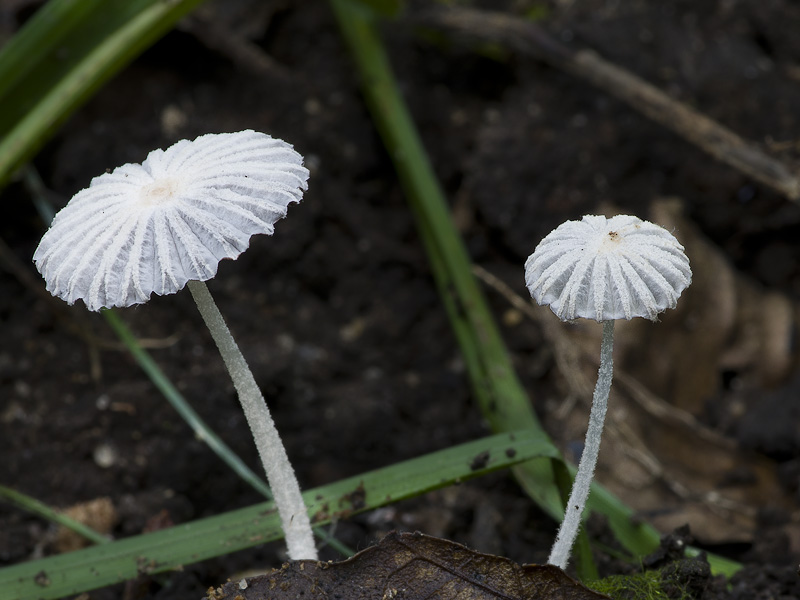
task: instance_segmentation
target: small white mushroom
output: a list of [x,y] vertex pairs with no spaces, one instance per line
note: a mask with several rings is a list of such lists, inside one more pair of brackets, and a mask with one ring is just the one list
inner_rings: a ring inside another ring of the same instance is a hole
[[633,216],[619,215],[608,219],[603,216],[586,215],[579,221],[566,221],[544,238],[526,262],[526,283],[534,299],[541,305],[548,305],[561,320],[571,320],[579,317],[602,321],[640,316],[656,321],[657,314],[675,306],[681,293],[691,282],[691,270],[682,245],[664,228]]
[[127,164],[93,179],[89,187],[77,193],[56,216],[32,258],[44,277],[48,291],[72,304],[80,298],[90,310],[113,307],[125,307],[148,301],[152,293],[163,295],[177,292],[191,280],[205,281],[214,277],[221,259],[234,259],[248,247],[251,235],[273,233],[275,222],[286,215],[288,204],[300,201],[308,176],[300,155],[288,144],[269,135],[248,130],[236,133],[202,135],[193,141],[183,140],[166,149],[152,151],[142,164]]
[[573,320],[579,317],[592,319],[603,323],[600,366],[592,403],[585,445],[562,523],[548,562],[562,568],[566,567],[589,493],[598,455],[613,373],[613,336],[615,319],[639,317],[657,320],[657,315],[668,308],[674,308],[681,293],[691,282],[691,270],[682,245],[664,228],[633,216],[621,215],[608,219],[603,216],[586,215],[579,221],[567,221],[559,226],[542,240],[525,263],[526,284],[533,298],[541,305],[548,305],[561,320]]
[[229,371],[251,429],[280,515],[291,559],[317,559],[311,527],[296,477],[266,404],[248,366],[203,281],[214,277],[221,259],[236,259],[248,246],[252,234],[272,234],[275,222],[286,215],[288,205],[301,199],[309,175],[302,158],[287,142],[249,130],[235,133],[201,135],[193,141],[182,140],[165,150],[153,150],[142,164],[127,164],[93,179],[89,187],[77,193],[56,216],[32,257],[50,292],[71,304],[80,299],[91,310],[144,303],[154,294],[170,294],[188,286]]

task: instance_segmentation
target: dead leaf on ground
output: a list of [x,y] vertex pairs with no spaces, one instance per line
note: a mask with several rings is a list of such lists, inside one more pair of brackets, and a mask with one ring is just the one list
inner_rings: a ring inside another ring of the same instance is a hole
[[[117,509],[108,497],[102,497],[74,505],[63,510],[65,515],[87,526],[104,535],[109,535],[118,519]],[[59,525],[55,544],[57,552],[64,553],[87,547],[93,543],[65,526]]]
[[226,584],[220,588],[209,590],[207,600],[277,600],[301,598],[307,600],[341,598],[348,600],[412,600],[433,599],[485,600],[501,598],[507,600],[608,600],[607,596],[594,592],[571,578],[557,567],[550,565],[519,565],[506,558],[476,552],[454,542],[417,533],[400,533],[392,532],[379,543],[342,562],[297,561],[284,564],[282,568],[267,574]]

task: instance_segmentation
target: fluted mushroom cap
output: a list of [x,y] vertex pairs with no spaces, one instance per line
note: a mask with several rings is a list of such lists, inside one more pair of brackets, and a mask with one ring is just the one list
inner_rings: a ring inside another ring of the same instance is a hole
[[290,202],[299,202],[307,185],[308,172],[300,156],[287,142],[250,130],[241,132],[203,135],[192,141],[182,140],[167,149],[152,151],[142,164],[127,164],[93,179],[89,187],[77,193],[55,217],[32,258],[45,279],[48,291],[71,304],[81,298],[90,310],[116,306],[123,307],[146,302],[153,293],[161,295],[177,292],[190,280],[205,281],[215,276],[220,259],[234,259],[247,248],[252,234],[272,234],[275,222],[285,215]]
[[541,305],[548,305],[561,320],[571,320],[580,317],[601,321],[641,316],[655,321],[659,312],[675,307],[678,297],[691,282],[691,269],[682,245],[664,228],[633,216],[621,215],[608,219],[603,216],[586,215],[579,221],[567,221],[559,226],[542,240],[525,263],[526,284],[533,298]]

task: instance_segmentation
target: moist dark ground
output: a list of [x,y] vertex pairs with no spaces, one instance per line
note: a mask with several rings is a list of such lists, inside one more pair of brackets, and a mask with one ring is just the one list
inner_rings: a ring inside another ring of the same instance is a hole
[[[304,155],[311,172],[310,190],[270,237],[258,236],[238,261],[225,261],[209,285],[268,399],[304,489],[487,435],[408,207],[360,96],[353,68],[326,3],[278,2],[213,2],[202,9],[203,20],[275,61],[268,69],[218,48],[206,28],[185,25],[158,42],[71,118],[33,162],[56,205],[62,205],[97,174],[126,162],[141,162],[149,150],[200,134],[252,128],[285,138]],[[603,202],[643,216],[654,198],[677,195],[700,230],[722,249],[736,270],[796,302],[800,296],[800,207],[711,158],[621,103],[572,77],[494,46],[474,46],[401,19],[384,23],[383,32],[399,81],[458,220],[472,259],[524,294],[522,264],[539,240],[561,221],[597,211]],[[107,347],[115,341],[102,318],[79,305],[67,311],[43,299],[14,276],[0,270],[0,482],[60,508],[108,496],[119,514],[115,537],[138,534],[157,516],[176,524],[258,502],[260,498],[202,445],[125,352]],[[543,17],[542,25],[565,44],[592,48],[791,163],[800,153],[800,6],[786,0],[607,2],[488,2],[484,8]],[[507,476],[497,475],[337,524],[336,536],[361,549],[391,529],[421,530],[524,562],[544,562],[555,529]],[[139,337],[163,342],[151,354],[200,414],[256,470],[261,471],[231,384],[187,291],[119,312]],[[797,504],[792,512],[764,512],[765,534],[748,543],[718,544],[712,549],[748,564],[728,593],[718,582],[706,598],[800,598],[796,566],[800,544],[780,527],[797,519]],[[796,376],[767,391],[770,409],[721,417],[710,408],[699,416],[726,424],[724,432],[778,462],[786,489],[795,495],[800,478],[800,419]],[[133,589],[120,586],[92,592],[91,599],[199,599],[207,588],[247,569],[278,565],[283,559],[281,544],[270,544],[191,566]],[[533,401],[559,393],[547,344],[535,323],[508,321],[502,331]],[[53,553],[53,532],[47,523],[0,503],[0,565]],[[20,181],[3,191],[2,239],[37,278],[30,258],[45,227]],[[7,34],[28,16],[36,5],[18,1],[2,9]],[[735,387],[737,373],[719,372],[720,395]],[[498,320],[507,309],[504,299],[488,294]],[[104,342],[94,348],[70,324]]]

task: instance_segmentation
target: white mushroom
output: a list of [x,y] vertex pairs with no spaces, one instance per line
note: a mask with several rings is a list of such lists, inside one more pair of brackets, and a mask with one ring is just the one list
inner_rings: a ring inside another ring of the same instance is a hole
[[548,562],[562,568],[566,568],[588,496],[597,460],[613,373],[613,335],[615,319],[641,317],[656,320],[659,313],[669,308],[674,308],[681,293],[691,282],[691,270],[682,245],[664,228],[633,216],[621,215],[610,218],[588,215],[580,221],[567,221],[559,226],[541,241],[525,264],[526,284],[533,298],[541,305],[546,304],[561,320],[572,320],[579,317],[592,319],[603,323],[600,366],[591,408],[585,444],[563,521]]
[[89,187],[77,193],[56,216],[32,257],[50,292],[71,304],[80,298],[90,310],[129,306],[147,301],[153,293],[162,295],[177,292],[187,284],[227,366],[250,426],[280,514],[291,559],[316,559],[317,555],[307,512],[292,468],[264,400],[248,366],[203,281],[215,276],[220,259],[236,259],[248,246],[252,234],[272,234],[275,222],[286,215],[288,205],[301,199],[309,175],[301,156],[287,142],[250,130],[235,133],[201,135],[193,141],[182,140],[167,149],[152,151],[142,164],[127,164],[93,179]]
[[93,179],[89,187],[77,193],[57,215],[33,256],[36,264],[46,281],[48,291],[71,304],[80,298],[90,310],[113,307],[125,307],[148,301],[152,293],[163,295],[179,291],[191,280],[204,281],[215,277],[220,259],[236,259],[248,246],[252,234],[272,234],[275,222],[286,215],[288,203],[300,201],[309,174],[302,164],[302,157],[283,141],[251,130],[236,133],[202,135],[193,141],[181,140],[166,150],[153,150],[142,164],[127,164]]

